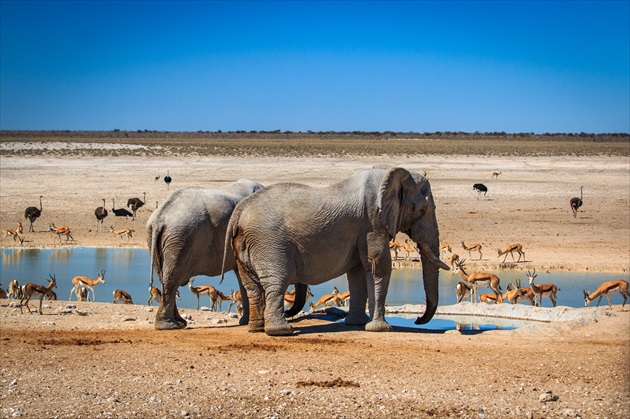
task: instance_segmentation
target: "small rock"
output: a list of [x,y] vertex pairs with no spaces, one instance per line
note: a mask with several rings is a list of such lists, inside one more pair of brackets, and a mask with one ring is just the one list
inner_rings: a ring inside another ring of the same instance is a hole
[[272,371],[268,370],[259,370],[258,373],[262,375],[267,374],[268,374]]
[[558,400],[559,396],[553,394],[552,391],[547,391],[539,396],[539,400],[541,403],[554,402]]
[[147,312],[152,312],[154,311],[153,307],[149,307],[147,308],[146,309]]
[[560,412],[563,417],[576,418],[581,418],[580,413],[572,409],[567,409],[569,408],[565,409],[564,409]]
[[211,309],[209,307],[203,306],[201,308],[200,306],[200,311],[211,311]]
[[125,322],[132,322],[137,320],[136,318],[132,317],[125,317],[120,321]]
[[212,319],[212,324],[222,324],[227,323],[227,320],[223,319],[214,319],[213,321]]
[[49,321],[45,321],[41,323],[44,325],[53,326],[57,325],[54,323],[56,322]]
[[20,307],[20,303],[18,302],[11,302],[10,304],[9,302],[9,307],[14,308],[18,308]]
[[17,379],[15,379],[8,385],[11,387],[16,386],[17,384]]
[[292,391],[287,389],[280,392],[282,393],[280,394],[285,395],[289,395],[293,392]]
[[72,304],[66,304],[64,308],[66,309],[73,310],[77,308],[77,306]]
[[188,411],[182,410],[180,413],[181,416],[184,417],[189,417],[190,415],[190,413]]
[[150,396],[152,397],[148,400],[151,402],[156,403],[161,403],[161,400],[159,399],[155,396]]
[[77,315],[82,316],[89,316],[90,314],[90,313],[82,311],[81,310],[75,309],[74,311]]

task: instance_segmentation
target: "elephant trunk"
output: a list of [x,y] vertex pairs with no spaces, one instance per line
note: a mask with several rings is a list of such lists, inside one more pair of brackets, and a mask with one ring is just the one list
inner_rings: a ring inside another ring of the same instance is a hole
[[426,309],[424,314],[416,319],[415,324],[426,324],[432,319],[437,309],[439,299],[438,290],[438,284],[439,268],[449,270],[449,267],[441,261],[436,255],[438,246],[436,244],[435,249],[423,242],[419,244],[419,253],[421,254],[424,286],[426,298]]

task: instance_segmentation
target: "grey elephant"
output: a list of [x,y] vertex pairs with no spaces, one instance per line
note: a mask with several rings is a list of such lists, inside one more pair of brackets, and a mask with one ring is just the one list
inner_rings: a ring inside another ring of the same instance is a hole
[[[265,331],[269,335],[287,335],[293,332],[283,314],[283,295],[291,283],[316,285],[347,273],[351,296],[349,313],[345,320],[346,325],[364,326],[366,331],[391,331],[391,327],[384,319],[386,298],[391,272],[391,258],[388,242],[399,232],[404,232],[419,245],[427,304],[425,313],[416,320],[417,324],[427,323],[437,310],[439,267],[449,270],[448,266],[439,260],[439,234],[433,197],[428,179],[402,168],[361,170],[342,181],[326,188],[316,188],[294,183],[275,184],[244,199],[235,208],[227,230],[226,246],[231,245],[243,285],[248,292],[250,309],[249,328],[251,332]],[[366,301],[369,301],[369,319],[365,312]]]
[[[153,286],[153,267],[162,283],[163,296],[156,314],[155,328],[159,330],[177,329],[186,327],[187,322],[180,316],[176,304],[176,295],[179,287],[186,285],[191,277],[198,275],[216,276],[222,273],[223,252],[227,226],[231,215],[238,202],[255,192],[263,188],[262,184],[246,179],[241,179],[220,189],[205,189],[198,186],[192,186],[179,189],[173,192],[150,217],[147,223],[148,242],[151,260],[150,286]],[[233,257],[228,257],[225,264],[227,270],[235,270],[236,265]],[[247,324],[248,306],[245,292],[243,303],[245,312],[241,324]]]

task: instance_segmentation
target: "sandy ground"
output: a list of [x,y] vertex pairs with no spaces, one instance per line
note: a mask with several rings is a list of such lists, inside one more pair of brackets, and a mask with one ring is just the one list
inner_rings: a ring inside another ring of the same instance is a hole
[[[627,417],[630,410],[630,309],[615,305],[612,310],[578,309],[570,320],[538,324],[513,331],[459,332],[430,332],[414,328],[396,328],[394,333],[372,334],[308,316],[295,320],[296,336],[279,338],[249,333],[227,314],[184,310],[194,320],[187,330],[160,333],[152,329],[153,311],[145,306],[125,306],[97,303],[46,302],[43,316],[25,314],[1,300],[0,346],[4,357],[0,386],[0,416],[38,417],[364,417]],[[290,180],[322,187],[346,177],[355,170],[377,164],[401,165],[428,175],[435,196],[442,239],[475,268],[489,270],[502,268],[617,272],[625,279],[630,265],[630,160],[626,157],[526,157],[425,156],[330,159],[171,157],[46,158],[25,156],[0,158],[0,228],[13,228],[21,219],[26,232],[23,247],[59,247],[59,240],[46,230],[49,224],[71,226],[75,246],[145,246],[145,224],[155,206],[177,188],[194,184],[215,188],[242,177],[267,184]],[[108,215],[104,226],[136,230],[129,244],[108,232],[97,232],[94,211],[105,197],[108,210],[114,197],[117,209],[144,192],[148,195],[137,221]],[[495,249],[516,242],[522,243],[527,262],[502,266]],[[37,204],[43,194],[43,215],[34,223],[36,233],[28,233],[23,209]],[[574,219],[567,202],[579,192],[584,185],[584,205]],[[482,260],[460,248],[461,242],[483,244]],[[488,195],[478,200],[471,188],[476,181],[488,185]],[[169,191],[162,179],[168,170],[173,179]],[[494,171],[502,172],[498,179],[490,178]],[[7,238],[2,246],[14,245]]]

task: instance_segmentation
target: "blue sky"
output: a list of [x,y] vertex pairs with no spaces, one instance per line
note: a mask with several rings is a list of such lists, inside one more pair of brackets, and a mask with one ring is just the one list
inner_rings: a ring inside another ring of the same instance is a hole
[[630,1],[619,1],[361,2],[269,2],[69,1],[0,1],[0,129],[27,129],[205,131],[263,130],[316,131],[464,131],[629,133],[630,129]]

